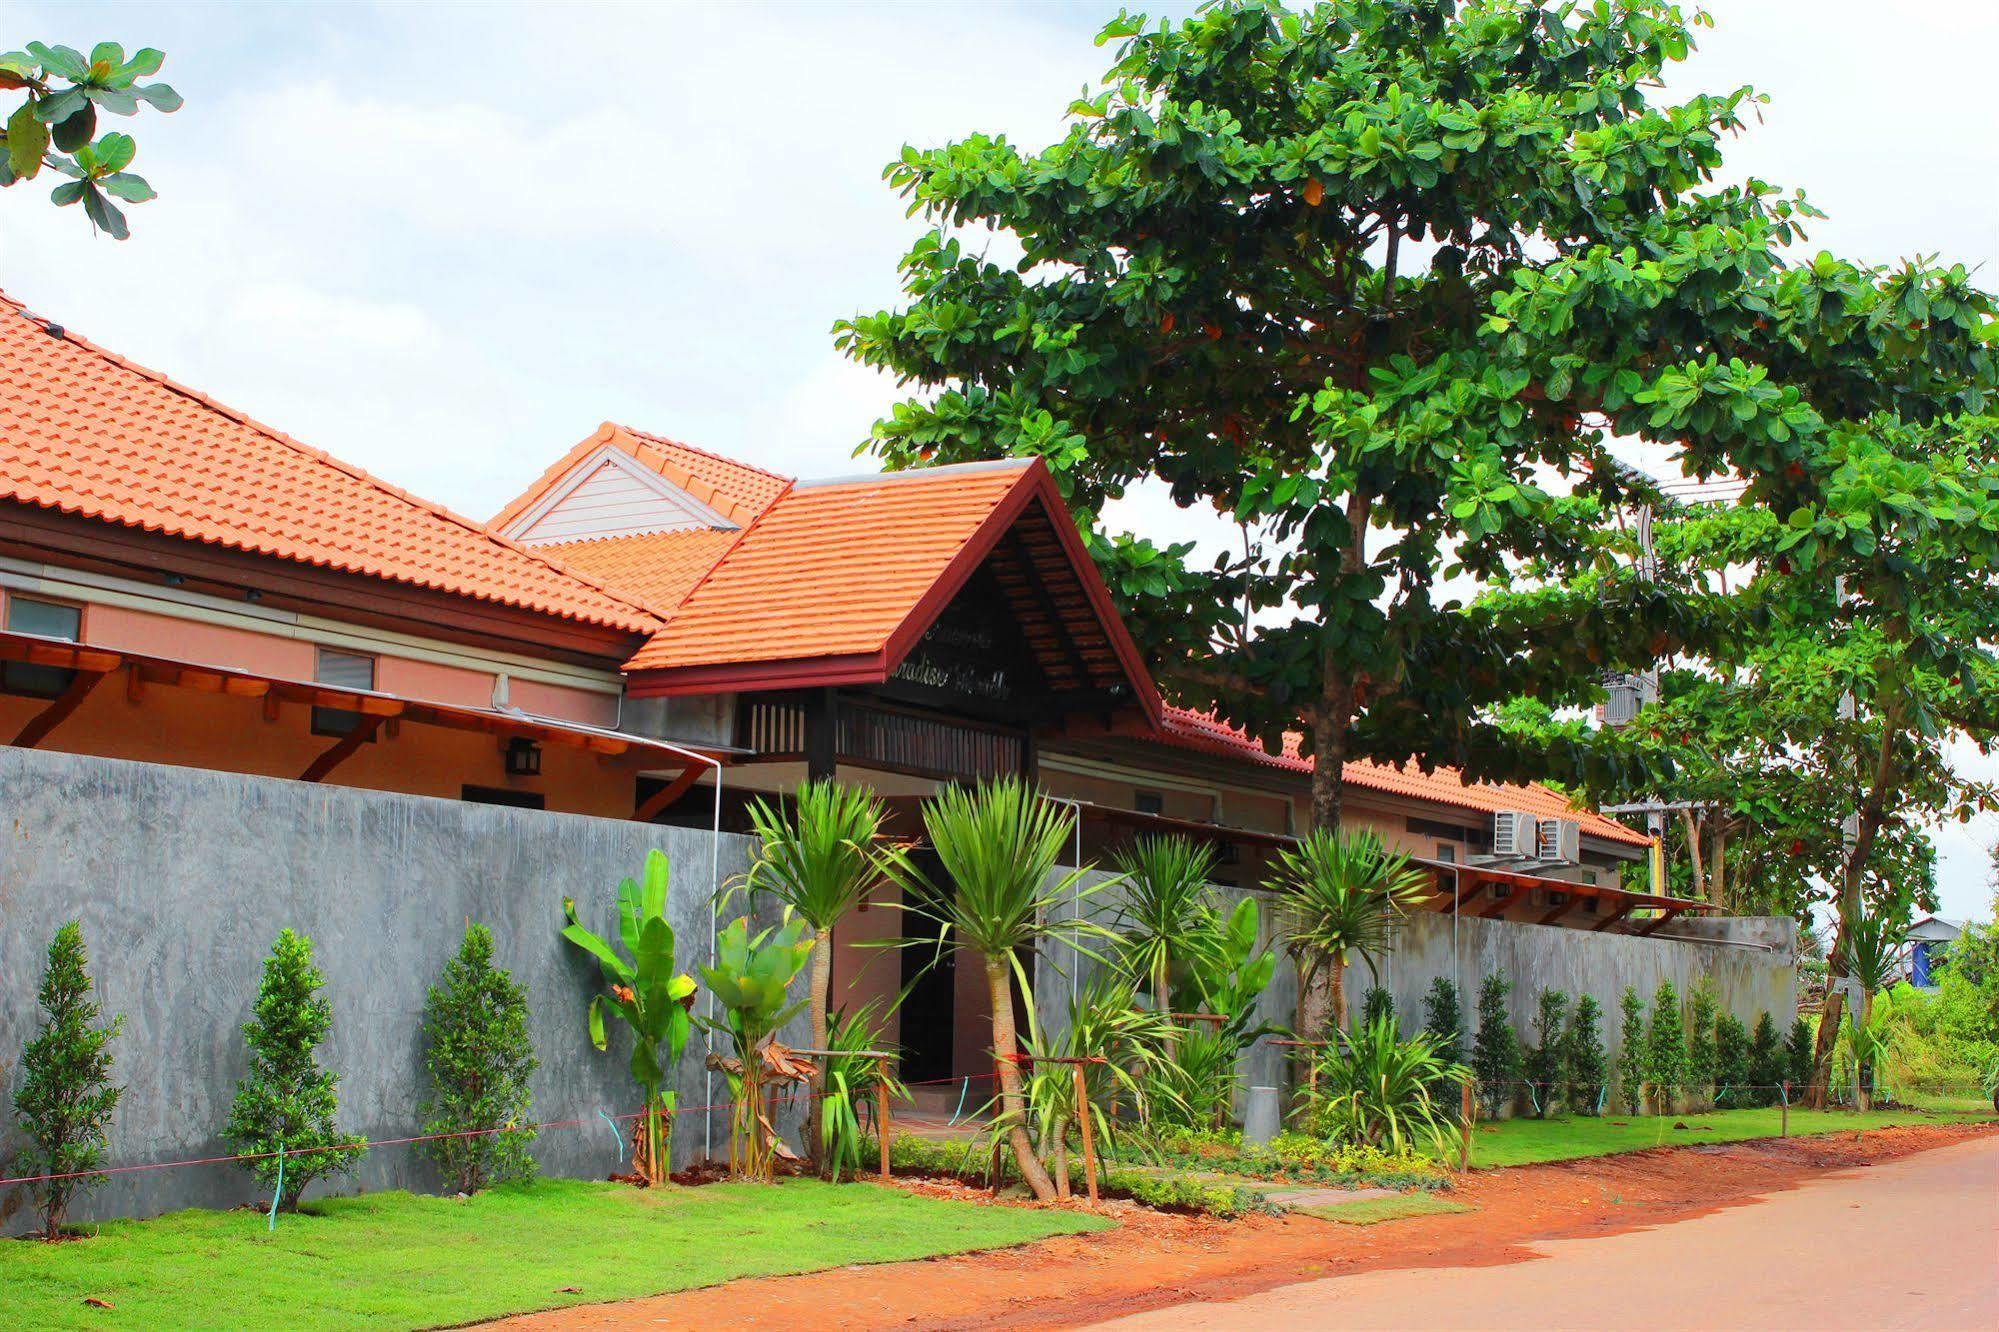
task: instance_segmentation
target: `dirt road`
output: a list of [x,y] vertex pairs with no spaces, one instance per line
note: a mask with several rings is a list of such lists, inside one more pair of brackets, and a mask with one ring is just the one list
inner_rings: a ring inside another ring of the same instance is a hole
[[1286,1286],[1234,1301],[1185,1304],[1100,1325],[1122,1329],[1211,1329],[1216,1327],[1386,1329],[1586,1328],[1599,1329],[1986,1329],[1999,1327],[1999,1138],[1989,1137],[1853,1171],[1833,1174],[1744,1206],[1671,1225],[1604,1238],[1560,1240],[1532,1245],[1542,1259],[1474,1269],[1381,1271]]
[[[1440,1328],[1450,1324],[1431,1308],[1449,1289],[1501,1270],[1551,1268],[1545,1252],[1577,1248],[1589,1254],[1644,1232],[1664,1236],[1704,1218],[1740,1217],[1753,1229],[1772,1205],[1822,1186],[1935,1160],[1949,1191],[1928,1202],[1904,1189],[1879,1212],[1835,1203],[1849,1227],[1836,1259],[1841,1272],[1859,1271],[1885,1248],[1906,1253],[1905,1265],[1877,1271],[1891,1323],[1897,1306],[1922,1300],[1908,1291],[1937,1288],[1944,1267],[1989,1273],[1993,1258],[1992,1173],[1999,1134],[1987,1126],[1928,1125],[1871,1132],[1658,1150],[1555,1164],[1475,1172],[1451,1195],[1476,1210],[1365,1226],[1340,1225],[1296,1215],[1221,1222],[1113,1204],[1117,1229],[993,1252],[742,1282],[615,1304],[580,1307],[510,1320],[516,1329],[800,1328],[933,1328],[1074,1327],[1176,1306],[1196,1312],[1206,1328],[1295,1322],[1354,1325],[1345,1306],[1263,1310],[1241,1302],[1266,1292],[1345,1288],[1360,1280],[1391,1279],[1421,1283],[1421,1298],[1392,1309],[1381,1326]],[[1750,1276],[1812,1283],[1815,1274],[1798,1257],[1771,1259],[1766,1245]],[[1700,1267],[1665,1261],[1656,1280],[1688,1299],[1708,1279]],[[1539,1309],[1504,1326],[1554,1328],[1598,1325],[1598,1319],[1562,1320]],[[1621,1299],[1620,1285],[1591,1268],[1584,1289]],[[1796,1327],[1806,1320],[1766,1317],[1759,1327]],[[954,1186],[910,1182],[899,1186],[949,1194]],[[1863,1218],[1868,1242],[1852,1241],[1852,1218]],[[1963,1261],[1965,1245],[1983,1248],[1975,1265]],[[1622,1316],[1614,1304],[1600,1312],[1606,1324]],[[1903,1231],[1924,1238],[1904,1246],[1896,1236]],[[1936,1317],[1921,1326],[1952,1326]]]

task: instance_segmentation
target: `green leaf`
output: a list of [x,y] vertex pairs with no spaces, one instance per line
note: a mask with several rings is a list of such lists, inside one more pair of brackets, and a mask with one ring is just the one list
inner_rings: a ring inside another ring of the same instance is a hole
[[84,181],[70,181],[57,185],[52,191],[50,200],[58,206],[66,206],[74,204],[81,200],[87,187]]
[[78,110],[66,119],[53,125],[51,135],[54,146],[59,152],[74,153],[89,144],[96,132],[96,114],[94,106],[86,101],[81,103]]
[[97,174],[104,175],[115,174],[131,163],[136,154],[136,144],[130,135],[119,133],[111,133],[104,136],[95,146]]
[[98,43],[92,50],[89,57],[90,66],[109,65],[115,69],[123,66],[125,59],[123,48],[119,43],[107,41]]
[[72,88],[42,98],[34,102],[36,117],[45,124],[57,124],[90,105],[83,90]]
[[590,1041],[593,1047],[602,1053],[607,1047],[607,1037],[603,1012],[604,1002],[602,994],[592,997],[588,1007],[587,1028]]
[[580,925],[571,923],[560,932],[562,937],[595,957],[606,980],[616,984],[632,985],[634,971],[604,940]]
[[41,169],[43,155],[48,145],[48,130],[34,115],[32,102],[24,102],[7,120],[7,154],[9,166],[17,179],[33,179]]
[[134,96],[164,113],[170,113],[179,109],[184,104],[182,96],[170,86],[164,83],[135,86],[131,91]]
[[84,195],[83,200],[86,213],[94,226],[118,240],[128,239],[129,232],[123,214],[94,184],[83,183]]
[[120,73],[135,78],[150,76],[158,71],[164,63],[165,54],[156,48],[141,48],[124,65]]
[[138,102],[133,92],[121,89],[90,87],[84,90],[87,98],[105,111],[119,115],[131,115],[136,113]]
[[145,202],[157,197],[156,193],[142,177],[131,173],[118,173],[105,178],[101,183],[106,192],[128,202]]
[[60,45],[51,46],[38,42],[29,42],[26,49],[45,70],[74,82],[84,79],[88,74],[88,64],[80,53],[69,47]]

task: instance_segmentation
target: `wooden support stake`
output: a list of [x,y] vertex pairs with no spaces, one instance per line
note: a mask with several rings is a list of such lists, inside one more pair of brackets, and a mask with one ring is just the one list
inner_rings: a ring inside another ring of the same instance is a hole
[[876,1067],[877,1120],[881,1177],[885,1183],[891,1179],[890,1112],[887,1060],[877,1060]]
[[1461,1171],[1469,1172],[1472,1147],[1475,1104],[1474,1090],[1471,1082],[1467,1081],[1461,1089],[1461,1120],[1463,1125],[1461,1163]]
[[1780,1138],[1787,1137],[1788,1133],[1788,1092],[1789,1084],[1787,1080],[1780,1084]]
[[1084,1065],[1079,1063],[1073,1066],[1074,1085],[1081,1131],[1089,1203],[1094,1209],[1099,1203],[1097,1172],[1097,1161],[1094,1142],[1094,1134],[1087,1091]]

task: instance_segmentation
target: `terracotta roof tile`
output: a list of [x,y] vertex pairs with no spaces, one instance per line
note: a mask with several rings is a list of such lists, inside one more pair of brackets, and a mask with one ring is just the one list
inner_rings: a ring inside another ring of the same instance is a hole
[[996,467],[946,468],[794,487],[762,514],[715,570],[690,593],[668,622],[627,664],[627,671],[859,655],[881,651],[981,528],[1023,481],[1030,464]]
[[59,337],[12,299],[0,300],[0,496],[68,513],[268,556],[393,581],[638,633],[659,623],[646,609],[451,512],[409,494],[65,331]]
[[[1545,817],[1575,818],[1588,835],[1632,845],[1649,845],[1648,836],[1605,816],[1576,805],[1559,793],[1541,784],[1466,783],[1456,769],[1440,767],[1426,773],[1414,764],[1400,767],[1351,761],[1343,766],[1343,783],[1349,787],[1482,812],[1519,810]],[[1282,753],[1273,754],[1243,731],[1209,713],[1168,706],[1165,710],[1163,730],[1166,742],[1301,774],[1313,772],[1313,759],[1300,755],[1300,735],[1287,733]]]
[[609,587],[668,613],[678,606],[741,537],[741,530],[699,528],[541,545],[534,549],[559,560],[567,567],[587,573]]

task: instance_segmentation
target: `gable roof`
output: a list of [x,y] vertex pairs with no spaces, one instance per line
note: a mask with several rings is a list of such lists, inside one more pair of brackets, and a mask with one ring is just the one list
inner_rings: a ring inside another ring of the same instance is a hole
[[[1541,784],[1467,783],[1457,769],[1441,767],[1425,772],[1413,763],[1401,767],[1364,762],[1347,762],[1342,769],[1342,784],[1355,789],[1486,813],[1521,810],[1545,818],[1574,818],[1585,835],[1638,847],[1651,844],[1647,835],[1570,801],[1566,796]],[[1282,752],[1273,754],[1243,731],[1209,713],[1170,706],[1165,709],[1161,736],[1167,743],[1303,775],[1314,772],[1314,761],[1300,753],[1301,735],[1287,732]]]
[[0,497],[110,523],[304,564],[383,579],[634,633],[655,629],[660,620],[641,605],[458,516],[280,433],[150,369],[136,365],[26,311],[18,302],[0,295]]
[[[635,695],[885,681],[973,572],[1008,538],[1011,567],[1057,568],[1071,592],[1067,602],[1027,616],[1029,630],[1076,650],[1078,671],[1123,681],[1150,718],[1159,715],[1157,693],[1042,462],[1009,460],[795,485],[769,506],[627,665]],[[1069,627],[1084,618],[1094,627],[1089,648],[1077,648]]]
[[521,516],[556,490],[579,464],[606,447],[615,449],[739,527],[750,525],[792,483],[790,478],[656,435],[607,421],[568,451],[488,523],[494,531],[507,531]]

